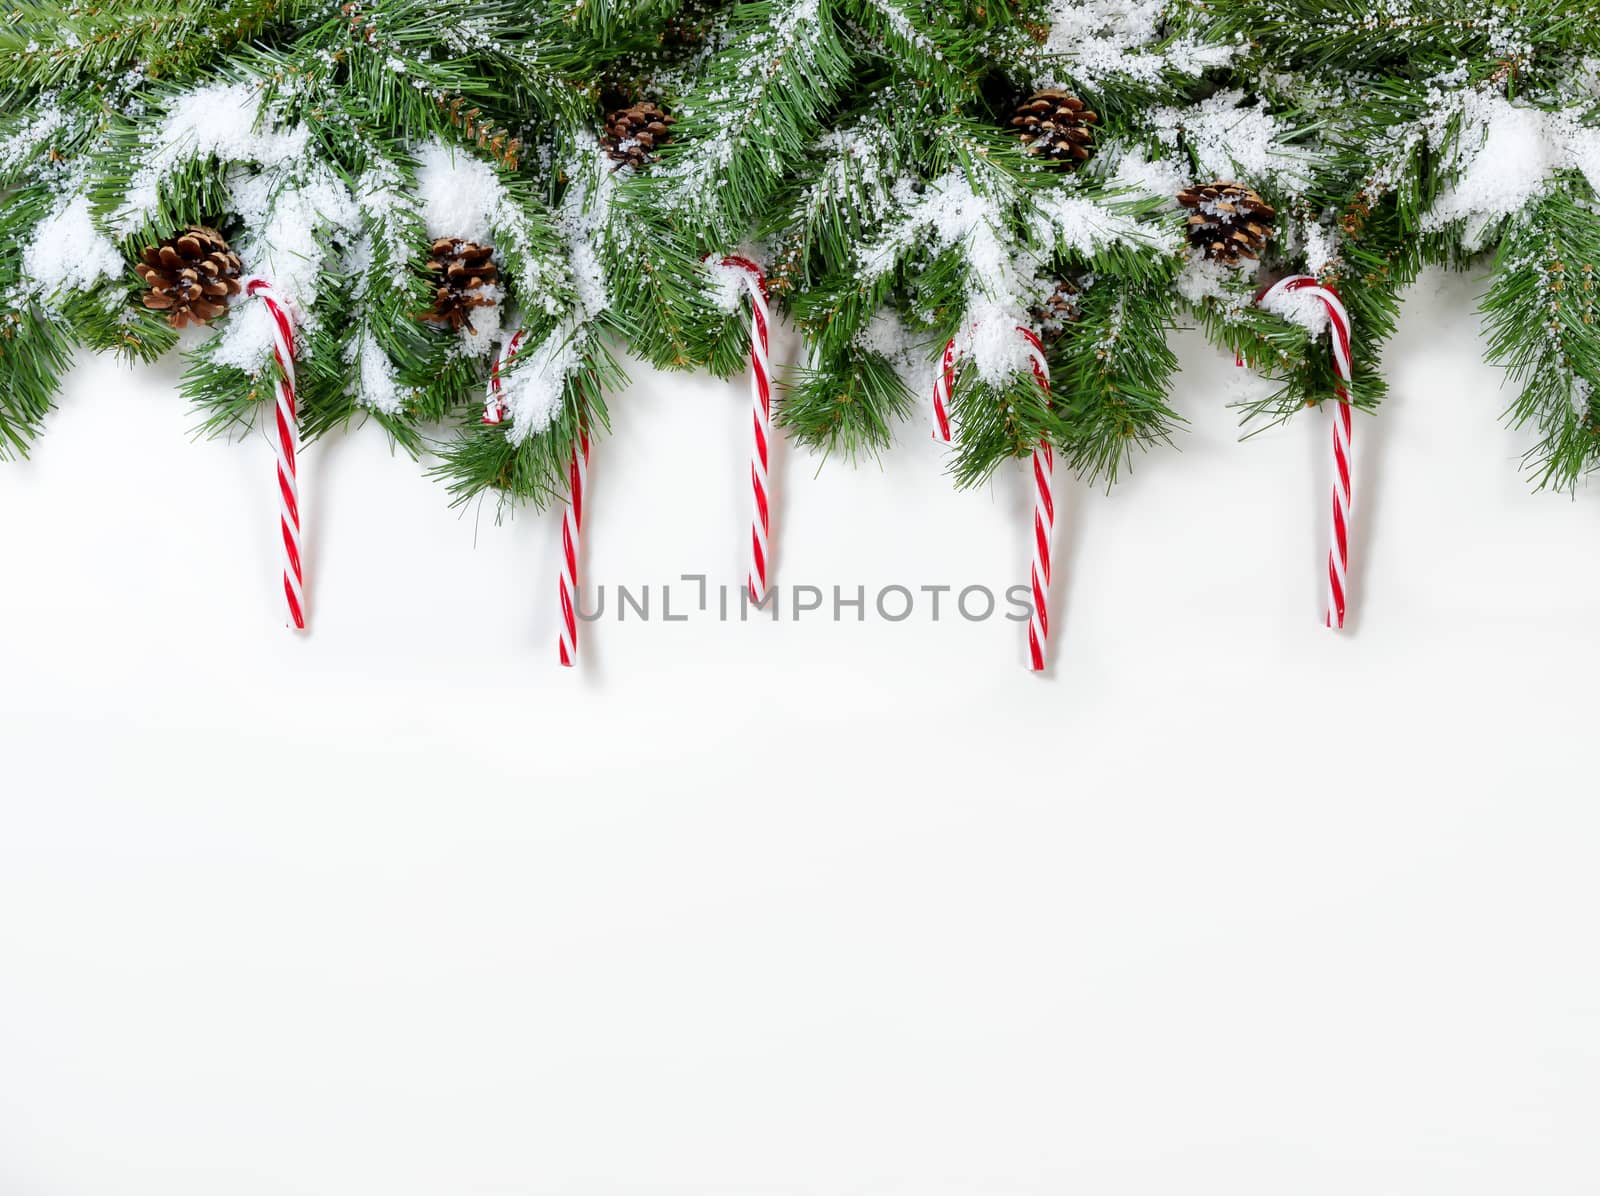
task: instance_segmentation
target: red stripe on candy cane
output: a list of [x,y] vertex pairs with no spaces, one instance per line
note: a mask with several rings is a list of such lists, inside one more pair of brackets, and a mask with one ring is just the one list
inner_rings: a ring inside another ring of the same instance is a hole
[[958,356],[955,338],[951,338],[947,343],[942,356],[940,372],[936,375],[933,394],[934,438],[947,443],[951,441],[952,435],[948,409],[953,388],[954,366]]
[[[562,562],[558,585],[562,621],[559,640],[559,658],[562,666],[574,667],[577,659],[579,583],[579,563],[584,499],[590,443],[586,429],[573,446],[569,462],[569,501],[563,517],[562,534]],[[519,329],[507,342],[504,350],[496,359],[491,370],[482,422],[488,426],[503,423],[507,413],[501,397],[501,371],[514,361],[526,332]]]
[[579,553],[587,466],[590,448],[587,431],[583,431],[573,448],[569,464],[569,502],[564,517],[562,531],[562,569],[559,581],[559,593],[562,621],[559,649],[560,662],[563,667],[575,666],[577,651],[579,584]]
[[[1053,485],[1054,454],[1048,441],[1043,441],[1032,451],[1031,466],[1034,497],[1032,549],[1030,576],[1032,603],[1028,629],[1029,663],[1031,671],[1043,671],[1047,662],[1048,610],[1052,568],[1051,553],[1054,518]],[[963,351],[953,337],[946,345],[933,389],[934,437],[946,443],[952,439],[950,402],[953,394],[955,365]],[[1030,329],[1018,325],[1017,331],[1026,340],[1032,373],[1049,401],[1051,390],[1048,366],[1041,341]]]
[[515,358],[525,334],[520,328],[510,339],[502,353],[496,357],[487,386],[487,391],[482,423],[488,425],[497,425],[504,421],[506,414],[505,405],[501,398],[501,372],[503,367],[508,367]]
[[246,287],[247,294],[261,299],[272,320],[274,357],[278,366],[278,376],[275,380],[277,441],[277,476],[280,501],[280,522],[284,553],[283,587],[289,614],[294,628],[302,630],[306,627],[303,576],[300,554],[300,518],[298,506],[297,469],[298,436],[294,365],[295,347],[293,323],[286,305],[265,279],[250,279]]
[[1330,512],[1330,544],[1327,565],[1328,586],[1325,625],[1331,629],[1343,629],[1346,614],[1350,511],[1352,504],[1352,420],[1349,387],[1352,383],[1351,322],[1348,312],[1336,292],[1311,276],[1301,275],[1285,278],[1266,290],[1257,301],[1263,303],[1282,292],[1304,290],[1323,303],[1330,319],[1332,357],[1340,382],[1336,386],[1337,403],[1334,410],[1332,436],[1334,475]]
[[752,411],[753,439],[750,471],[753,503],[751,534],[751,568],[746,581],[751,600],[760,603],[767,593],[771,545],[768,465],[771,436],[771,381],[769,351],[770,306],[765,277],[760,267],[748,258],[730,255],[720,259],[720,265],[738,269],[742,272],[751,304],[750,349],[752,376]]
[[[1048,609],[1052,562],[1051,555],[1054,515],[1053,490],[1053,451],[1048,442],[1042,440],[1032,453],[1034,484],[1034,553],[1031,572],[1033,607],[1029,628],[1030,667],[1034,672],[1045,669],[1048,629]],[[1033,373],[1048,402],[1051,392],[1048,368],[1041,342],[1032,331],[1019,326],[1018,330],[1028,342]]]

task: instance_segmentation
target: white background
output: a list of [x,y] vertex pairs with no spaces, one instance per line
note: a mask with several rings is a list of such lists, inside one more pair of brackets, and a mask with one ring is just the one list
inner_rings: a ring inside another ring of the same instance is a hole
[[[602,623],[586,628],[579,671],[555,666],[558,516],[448,510],[444,490],[367,428],[307,450],[302,465],[313,632],[283,629],[270,442],[192,443],[172,366],[130,373],[102,360],[76,369],[31,461],[0,467],[7,550],[0,616],[0,1193],[4,1196],[836,1196],[1578,1194],[1600,1189],[1600,967],[1596,960],[1595,666],[1600,645],[1600,500],[1532,492],[1517,463],[1530,438],[1501,424],[1502,377],[1481,363],[1474,279],[1428,276],[1387,359],[1395,394],[1377,418],[1358,417],[1353,630],[1339,637],[1319,627],[1329,455],[1323,414],[1237,442],[1230,362],[1186,334],[1177,406],[1191,427],[1107,496],[1060,476],[1053,674],[1029,676],[1017,623],[908,622]],[[885,461],[855,468],[778,449],[778,578],[790,585],[1010,585],[1026,579],[1025,475],[1009,470],[983,492],[953,492],[920,415]],[[743,384],[638,372],[594,458],[584,560],[593,583],[660,584],[697,571],[736,586],[745,567],[747,398]]]

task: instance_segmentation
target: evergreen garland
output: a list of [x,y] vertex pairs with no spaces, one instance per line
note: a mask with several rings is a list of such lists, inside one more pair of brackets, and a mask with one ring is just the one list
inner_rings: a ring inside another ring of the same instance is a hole
[[[1354,404],[1371,411],[1385,396],[1380,360],[1406,288],[1424,265],[1490,264],[1483,306],[1489,355],[1519,383],[1508,416],[1540,433],[1528,467],[1537,483],[1570,488],[1600,461],[1600,336],[1593,318],[1600,255],[1600,10],[1565,0],[1384,0],[582,0],[125,0],[92,4],[15,0],[0,28],[0,455],[26,454],[79,346],[145,361],[182,347],[185,395],[213,432],[254,426],[270,396],[273,366],[265,316],[244,298],[200,329],[175,330],[134,267],[193,225],[212,229],[297,309],[302,435],[368,421],[433,466],[458,502],[491,492],[507,501],[560,499],[575,440],[606,430],[625,352],[661,368],[742,372],[749,332],[706,258],[738,251],[765,263],[774,301],[803,334],[803,359],[781,368],[777,420],[795,442],[848,457],[882,452],[923,402],[946,341],[956,339],[954,480],[970,486],[1045,440],[1084,479],[1110,484],[1141,450],[1178,437],[1169,332],[1188,318],[1272,385],[1241,407],[1251,427],[1326,401],[1336,382],[1316,310],[1255,301],[1271,277],[1308,273],[1341,295],[1355,324]],[[470,306],[445,319],[439,239],[493,247]],[[1034,386],[1018,327],[1042,337],[1055,387]],[[484,386],[497,367],[506,420],[482,420]]]

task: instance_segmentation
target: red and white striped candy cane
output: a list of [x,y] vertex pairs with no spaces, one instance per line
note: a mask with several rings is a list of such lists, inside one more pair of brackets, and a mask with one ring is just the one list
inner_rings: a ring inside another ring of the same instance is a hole
[[588,457],[590,448],[587,430],[580,432],[579,441],[573,447],[569,465],[569,501],[564,517],[562,531],[562,569],[559,581],[559,592],[562,620],[559,648],[561,666],[572,667],[576,663],[579,590],[579,553]]
[[1351,344],[1351,322],[1348,312],[1336,292],[1310,275],[1287,277],[1270,287],[1258,301],[1264,304],[1278,294],[1303,290],[1322,302],[1330,318],[1332,359],[1340,381],[1336,388],[1337,402],[1334,409],[1332,434],[1334,475],[1331,504],[1331,533],[1327,568],[1328,586],[1325,625],[1331,629],[1344,628],[1347,595],[1348,537],[1352,499],[1352,422],[1349,387],[1352,382]]
[[[1043,440],[1033,449],[1031,463],[1034,488],[1033,547],[1030,578],[1033,601],[1028,630],[1030,665],[1031,671],[1043,671],[1047,654],[1049,592],[1051,577],[1051,547],[1054,520],[1053,481],[1054,456],[1050,444]],[[949,405],[953,390],[955,364],[962,352],[953,337],[946,345],[933,391],[935,437],[948,443],[952,437]],[[1030,329],[1019,325],[1017,331],[1025,339],[1033,374],[1048,400],[1050,395],[1049,371],[1042,344]]]
[[[1041,672],[1045,666],[1048,626],[1048,608],[1051,573],[1051,547],[1054,517],[1053,490],[1053,451],[1048,441],[1042,440],[1032,453],[1032,468],[1034,479],[1034,552],[1031,573],[1033,609],[1029,625],[1030,669]],[[1048,400],[1050,396],[1049,372],[1042,345],[1036,335],[1030,330],[1019,326],[1019,330],[1029,343],[1029,353],[1034,375]]]
[[755,262],[740,256],[724,256],[719,264],[742,271],[751,304],[750,349],[752,377],[753,435],[751,474],[753,505],[751,540],[751,567],[747,582],[750,599],[755,602],[762,601],[767,591],[770,560],[770,521],[768,471],[769,448],[771,437],[771,382],[769,352],[769,301],[764,273]]
[[954,367],[958,356],[956,342],[954,338],[948,341],[942,356],[940,370],[935,379],[932,405],[934,426],[933,431],[934,438],[948,443],[951,439],[951,431],[949,405],[953,388]]
[[296,457],[298,449],[298,436],[294,365],[295,348],[293,322],[288,308],[266,280],[255,278],[247,282],[247,294],[260,298],[268,310],[272,323],[274,356],[278,366],[278,376],[275,381],[277,438],[277,475],[280,498],[280,519],[284,553],[283,585],[290,617],[296,629],[305,629],[305,609],[300,551],[300,520],[298,506]]
[[498,425],[506,418],[506,409],[501,397],[501,370],[514,360],[524,336],[524,330],[519,329],[510,339],[502,353],[496,357],[487,386],[487,391],[482,423],[488,425]]

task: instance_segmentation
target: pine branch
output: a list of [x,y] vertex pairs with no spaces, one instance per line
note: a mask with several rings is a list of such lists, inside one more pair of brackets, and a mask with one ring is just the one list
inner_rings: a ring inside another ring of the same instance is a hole
[[1530,424],[1540,433],[1539,441],[1526,460],[1540,486],[1570,487],[1600,460],[1600,405],[1595,398],[1600,385],[1600,328],[1596,324],[1596,271],[1600,269],[1600,222],[1587,189],[1577,185],[1552,191],[1522,220],[1513,224],[1500,246],[1482,309],[1488,322],[1490,360],[1505,366],[1522,388],[1508,413],[1515,427]]
[[673,140],[652,172],[640,217],[671,220],[708,252],[735,248],[770,197],[780,189],[821,129],[823,120],[849,78],[851,62],[839,38],[832,0],[749,0],[734,9],[729,47],[707,64],[699,88],[683,100]]
[[635,177],[622,181],[604,233],[604,252],[610,303],[603,317],[607,329],[628,341],[633,352],[661,368],[684,369],[708,361],[712,354],[712,327],[719,319],[705,298],[705,274],[685,230],[674,224],[642,220],[639,214],[648,210],[654,188],[650,179]]
[[430,472],[447,483],[454,505],[459,506],[492,489],[500,495],[502,508],[518,500],[541,506],[563,500],[567,493],[569,464],[573,447],[585,431],[593,440],[610,427],[604,395],[626,382],[620,367],[597,337],[583,336],[580,365],[565,377],[561,405],[546,426],[524,437],[515,422],[490,425],[473,422],[455,439],[435,447],[441,462]]
[[296,23],[318,6],[311,0],[187,0],[182,5],[165,0],[122,0],[118,3],[61,4],[43,0],[16,0],[0,28],[0,96],[12,99],[53,89],[100,90],[117,77],[133,71],[147,80],[192,78],[223,54],[264,33],[276,23]]
[[949,410],[955,430],[956,449],[949,468],[956,485],[965,489],[985,482],[1006,459],[1028,457],[1039,443],[1061,444],[1071,437],[1071,429],[1060,406],[1045,393],[1031,373],[1017,373],[1001,384],[985,382],[965,360],[957,365]]
[[39,433],[59,387],[59,379],[71,361],[71,344],[62,327],[36,305],[29,304],[18,310],[0,304],[0,373],[4,374],[6,384],[0,388],[0,460],[26,456],[31,439]]
[[1131,271],[1096,282],[1080,298],[1081,317],[1069,326],[1050,356],[1055,400],[1062,409],[1068,430],[1057,443],[1065,461],[1087,480],[1114,484],[1120,469],[1132,463],[1133,450],[1170,442],[1180,418],[1166,402],[1178,361],[1168,345],[1174,309],[1169,264],[1158,270]]
[[871,39],[877,52],[895,65],[900,74],[913,76],[941,107],[953,110],[978,99],[983,81],[989,70],[997,31],[1004,28],[1004,5],[997,4],[993,13],[983,8],[984,17],[975,19],[974,7],[961,0],[840,0],[840,13]]
[[887,449],[893,441],[893,424],[912,415],[916,402],[898,367],[879,354],[861,351],[827,362],[825,368],[800,368],[788,370],[781,387],[777,421],[796,442],[826,455],[841,454],[852,460]]
[[892,187],[909,168],[920,141],[925,102],[904,88],[890,87],[834,130],[823,135],[784,190],[774,197],[763,233],[780,247],[768,281],[776,293],[803,292],[822,279],[852,266],[859,245],[888,217],[894,205]]
[[1566,0],[1518,0],[1513,4],[1491,0],[1393,0],[1376,9],[1364,0],[1187,0],[1186,5],[1222,34],[1249,39],[1269,61],[1374,75],[1412,71],[1424,74],[1449,69],[1466,60],[1498,57],[1509,63],[1526,56],[1533,45],[1583,42],[1592,37],[1592,22]]

